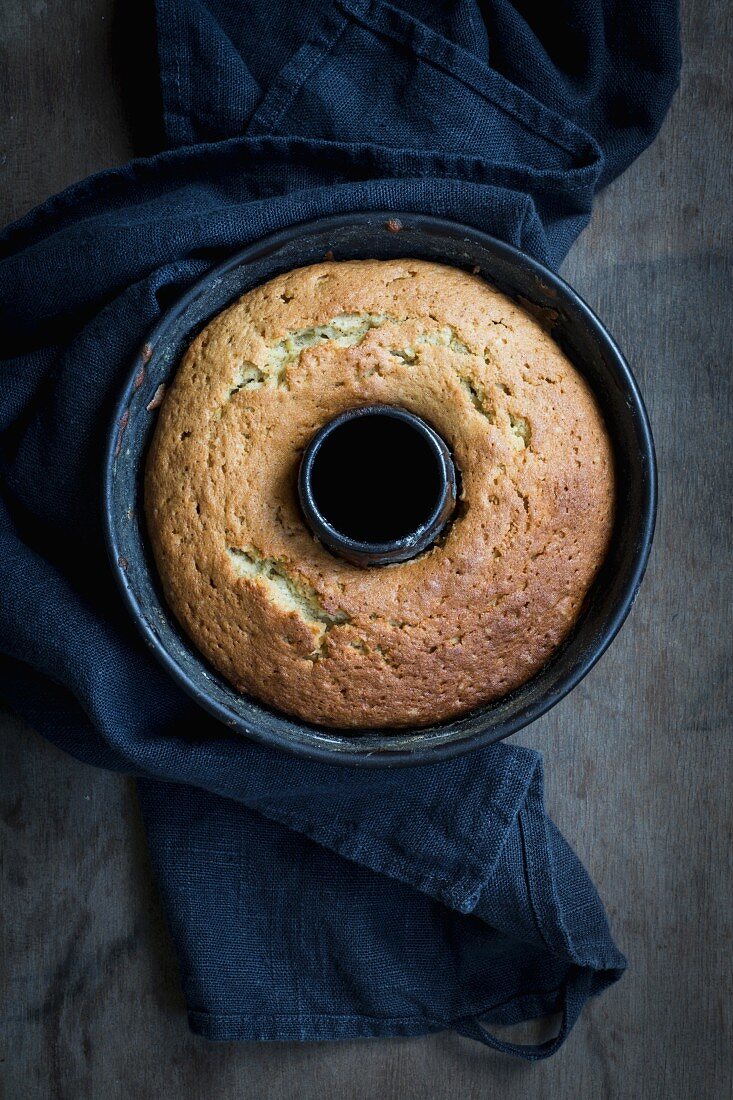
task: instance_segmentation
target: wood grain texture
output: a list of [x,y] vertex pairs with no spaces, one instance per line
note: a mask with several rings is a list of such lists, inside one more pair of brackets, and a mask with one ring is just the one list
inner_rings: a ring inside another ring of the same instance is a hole
[[[324,1100],[517,1097],[716,1098],[733,1095],[732,944],[731,563],[731,298],[733,267],[731,28],[728,7],[713,0],[689,0],[684,9],[685,66],[681,90],[657,143],[600,197],[591,225],[565,263],[564,274],[602,316],[628,355],[649,403],[657,444],[663,492],[652,564],[629,622],[603,661],[571,696],[518,738],[545,753],[549,808],[598,884],[631,969],[620,983],[589,1007],[558,1057],[534,1067],[515,1063],[456,1036],[330,1044],[208,1045],[188,1034],[175,965],[148,865],[132,783],[69,760],[9,715],[2,715],[0,825],[4,861],[2,962],[4,986],[0,1081],[8,1098],[166,1097]],[[0,86],[7,111],[1,121],[2,221],[8,220],[64,185],[94,170],[125,160],[139,140],[112,72],[113,0],[0,0]]]

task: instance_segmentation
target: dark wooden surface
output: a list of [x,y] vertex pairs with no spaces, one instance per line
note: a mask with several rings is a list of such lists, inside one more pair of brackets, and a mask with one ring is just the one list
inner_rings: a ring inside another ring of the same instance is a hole
[[[731,1096],[732,823],[731,818],[731,353],[732,231],[731,32],[728,5],[714,0],[689,0],[684,9],[685,70],[680,93],[657,143],[599,199],[593,221],[565,264],[564,273],[604,318],[628,354],[648,400],[657,440],[662,484],[661,507],[652,564],[631,619],[607,656],[575,692],[520,739],[545,751],[550,811],[590,870],[604,898],[620,945],[632,964],[624,980],[586,1010],[570,1041],[553,1061],[534,1066],[515,1063],[454,1036],[334,1044],[208,1045],[188,1034],[175,968],[148,864],[131,782],[81,766],[54,749],[8,714],[2,715],[3,966],[1,1076],[7,1098],[171,1097],[324,1100],[516,1097],[716,1098]],[[128,158],[134,143],[113,62],[113,0],[0,0],[0,42],[2,221],[8,220],[80,176]]]

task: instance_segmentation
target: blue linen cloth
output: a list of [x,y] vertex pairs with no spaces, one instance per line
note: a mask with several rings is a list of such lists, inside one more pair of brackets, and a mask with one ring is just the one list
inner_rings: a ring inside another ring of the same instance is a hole
[[[542,1058],[559,1047],[587,998],[618,978],[625,967],[590,879],[544,812],[539,754],[507,742],[440,765],[384,773],[300,761],[236,737],[197,708],[152,660],[120,602],[105,558],[99,502],[102,446],[121,381],[153,324],[191,281],[235,250],[277,229],[326,214],[372,209],[432,213],[477,226],[556,266],[588,219],[594,192],[623,169],[655,135],[676,86],[679,62],[677,8],[670,0],[403,0],[397,5],[367,0],[158,0],[155,12],[165,150],[80,182],[7,228],[0,243],[0,294],[4,355],[0,398],[0,694],[36,729],[81,760],[137,776],[150,848],[180,963],[192,1028],[210,1039],[320,1039],[421,1033],[450,1028],[526,1058]],[[564,1014],[557,1039],[523,1048],[493,1038],[485,1025],[514,1023],[558,1010]]]

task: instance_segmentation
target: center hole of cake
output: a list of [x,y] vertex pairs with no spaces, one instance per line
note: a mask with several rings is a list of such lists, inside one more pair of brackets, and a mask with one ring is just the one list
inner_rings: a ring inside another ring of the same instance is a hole
[[418,531],[429,522],[440,505],[445,489],[444,472],[434,449],[419,427],[409,421],[379,412],[375,412],[348,420],[334,427],[323,440],[313,461],[310,483],[313,500],[322,517],[341,535],[357,542],[383,544],[402,539]]

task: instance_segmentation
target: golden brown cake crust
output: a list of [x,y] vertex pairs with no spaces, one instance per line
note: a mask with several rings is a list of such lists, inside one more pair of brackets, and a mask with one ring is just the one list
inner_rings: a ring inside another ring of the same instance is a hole
[[[167,601],[195,645],[232,684],[275,708],[312,722],[341,727],[420,726],[447,719],[506,694],[536,672],[568,634],[607,548],[613,514],[614,480],[610,441],[589,387],[537,321],[481,279],[450,267],[415,260],[327,262],[287,273],[250,292],[211,322],[188,350],[162,405],[146,469],[145,498],[148,529]],[[429,421],[450,445],[462,475],[462,501],[442,542],[410,563],[362,569],[332,556],[307,529],[297,503],[296,476],[303,449],[319,426],[348,408],[371,403],[399,404]]]

